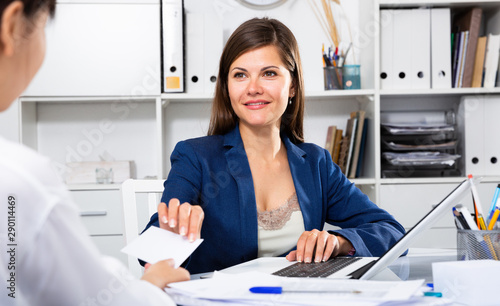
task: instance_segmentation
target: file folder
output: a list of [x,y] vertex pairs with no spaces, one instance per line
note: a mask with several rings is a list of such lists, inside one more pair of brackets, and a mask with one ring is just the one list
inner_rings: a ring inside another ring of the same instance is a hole
[[224,46],[223,37],[223,25],[221,17],[217,14],[213,13],[204,13],[204,22],[205,36],[203,52],[204,56],[204,76],[203,80],[204,84],[204,92],[210,94],[215,93],[215,87],[218,74],[220,57]]
[[175,92],[184,92],[184,62],[183,15],[183,0],[162,0],[162,27],[163,49],[163,85],[164,92],[170,93]]
[[218,72],[220,56],[222,52],[223,44],[223,31],[222,22],[218,15],[208,13],[185,13],[185,30],[186,48],[185,52],[186,80],[186,92],[191,93],[214,93]]
[[469,96],[465,96],[461,98],[457,119],[460,118],[457,122],[459,130],[463,131],[461,139],[459,142],[463,156],[462,159],[465,173],[472,173],[475,175],[482,175],[484,172],[483,146],[485,141],[485,136],[483,132],[484,128],[483,129],[484,106],[483,99],[480,95],[475,97]]
[[393,37],[394,25],[394,10],[380,10],[380,33],[381,37],[380,42],[380,48],[381,52],[380,57],[380,89],[393,89],[394,85],[393,84],[395,75],[393,68],[393,49],[394,41]]
[[459,129],[463,131],[461,140],[464,159],[465,173],[472,173],[476,176],[486,175],[487,176],[497,176],[500,171],[500,141],[498,141],[498,114],[500,114],[500,96],[468,96],[462,97],[459,108],[458,119]]
[[204,81],[203,83],[204,74],[204,15],[199,13],[185,13],[185,32],[186,44],[185,48],[186,56],[185,66],[186,70],[186,79],[185,81],[187,93],[204,93]]
[[498,117],[500,113],[500,96],[490,95],[492,96],[483,96],[484,102],[484,120],[481,125],[484,129],[484,150],[485,168],[484,175],[494,176],[498,176],[500,172],[500,143],[499,138]]
[[500,48],[500,35],[488,34],[485,60],[484,67],[484,73],[483,88],[495,88],[495,82],[498,68]]
[[394,41],[393,64],[393,68],[395,75],[393,83],[393,89],[407,89],[411,88],[411,79],[410,75],[412,56],[412,39],[411,35],[412,31],[412,10],[400,10],[394,14],[394,33],[393,37]]
[[416,89],[429,89],[431,85],[430,65],[431,61],[430,36],[431,35],[430,28],[430,9],[412,9],[412,29],[411,34],[412,40],[411,49],[412,51],[410,76],[411,88]]
[[433,8],[431,11],[431,82],[432,88],[448,89],[452,87],[451,68],[451,33],[450,29],[451,25],[450,8]]

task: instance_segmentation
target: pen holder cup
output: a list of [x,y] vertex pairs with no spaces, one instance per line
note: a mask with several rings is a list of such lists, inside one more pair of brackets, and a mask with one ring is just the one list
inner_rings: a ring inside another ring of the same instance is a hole
[[489,231],[485,230],[462,230],[460,228],[457,232],[457,260],[476,260],[487,259],[500,260],[500,230],[493,230]]
[[342,86],[342,75],[343,69],[338,67],[333,67],[329,66],[331,67],[324,67],[324,89],[327,90],[334,90],[343,89]]
[[361,89],[360,70],[360,65],[345,65],[342,67],[343,71],[342,75],[343,77],[343,89],[347,90],[360,89]]

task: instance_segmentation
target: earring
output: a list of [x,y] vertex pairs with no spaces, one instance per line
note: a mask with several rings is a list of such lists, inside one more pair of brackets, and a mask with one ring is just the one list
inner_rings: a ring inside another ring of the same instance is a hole
[[288,104],[291,105],[292,103],[292,97],[290,97],[289,100]]

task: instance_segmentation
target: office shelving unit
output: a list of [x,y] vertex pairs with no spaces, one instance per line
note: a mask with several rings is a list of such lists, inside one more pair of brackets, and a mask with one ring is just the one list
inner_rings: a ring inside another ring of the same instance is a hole
[[[209,118],[211,94],[174,93],[161,94],[160,25],[160,6],[158,0],[136,1],[115,0],[97,4],[91,1],[58,1],[58,9],[55,20],[50,22],[47,33],[48,47],[46,61],[41,71],[25,94],[17,101],[19,128],[16,132],[21,142],[48,156],[55,161],[56,168],[63,169],[70,150],[77,151],[79,142],[83,160],[96,160],[106,151],[118,160],[134,160],[137,167],[137,178],[152,177],[165,178],[170,168],[169,156],[178,140],[205,135]],[[324,147],[328,125],[344,126],[351,111],[365,110],[370,121],[362,177],[353,180],[373,201],[395,215],[406,227],[410,227],[414,221],[412,216],[420,216],[452,189],[464,177],[418,178],[381,178],[380,113],[386,109],[407,111],[418,110],[427,106],[439,109],[458,104],[461,96],[500,94],[500,88],[488,89],[474,88],[411,90],[380,90],[379,81],[380,62],[379,21],[380,10],[389,8],[442,7],[458,8],[481,5],[486,13],[486,18],[500,18],[500,1],[456,1],[358,0],[355,5],[358,24],[353,26],[368,37],[358,51],[362,69],[362,90],[322,91],[322,77],[321,62],[313,59],[321,46],[302,41],[311,35],[303,30],[304,24],[291,23],[291,28],[299,40],[306,77],[306,109],[305,128],[306,140]],[[119,250],[123,244],[122,237],[121,198],[118,185],[85,184],[68,186],[83,213],[83,218],[94,240],[104,252],[125,259]],[[319,28],[305,1],[292,1],[268,14],[284,21],[312,18],[307,27]],[[441,236],[451,241],[447,246],[453,246],[455,231],[450,217],[425,236],[421,246],[443,246]],[[86,135],[99,129],[99,123],[106,118],[116,128],[110,133],[101,132],[103,138],[93,143]],[[491,199],[493,189],[480,186],[480,190],[486,199]],[[240,21],[256,13],[245,8]],[[500,180],[496,176],[485,179],[492,186]],[[86,151],[81,143],[86,141],[93,146]],[[243,9],[228,0],[228,5],[236,10]],[[112,22],[116,30],[103,31]],[[83,22],[79,16],[83,16],[94,23]],[[64,33],[52,31],[64,27]]]
[[[455,185],[466,177],[465,169],[461,169],[463,175],[459,177],[409,178],[382,178],[378,180],[378,186],[381,206],[394,213],[395,217],[407,228],[417,221],[416,216],[420,216],[431,208],[431,204],[441,200]],[[457,110],[462,96],[479,95],[494,95],[500,93],[500,88],[487,89],[483,88],[453,88],[449,89],[403,90],[377,90],[381,111],[394,110],[404,111],[435,110]],[[400,1],[380,0],[376,3],[377,11],[384,9],[413,8],[425,7],[438,8],[448,7],[452,9],[452,19],[454,10],[473,7],[479,7],[483,8],[485,28],[486,32],[500,33],[499,23],[500,11],[500,1],[466,1],[462,0],[450,1],[412,1],[404,0]],[[420,243],[424,246],[435,246],[454,247],[456,243],[456,231],[451,217],[442,220],[423,236]],[[499,181],[499,177],[485,177],[479,187],[483,198],[489,202],[493,195],[495,184]],[[377,59],[380,59],[380,43],[377,39],[375,50]],[[471,198],[465,198],[463,204],[471,206]],[[380,61],[376,60],[375,71],[380,71]]]

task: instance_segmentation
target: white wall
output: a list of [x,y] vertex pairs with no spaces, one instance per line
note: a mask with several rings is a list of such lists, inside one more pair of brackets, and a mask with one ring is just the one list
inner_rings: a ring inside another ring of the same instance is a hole
[[[185,12],[192,13],[201,13],[206,12],[214,14],[222,20],[224,33],[224,43],[239,25],[250,18],[267,16],[279,20],[289,27],[296,37],[299,44],[304,71],[306,91],[323,91],[323,79],[321,49],[324,42],[326,47],[330,44],[307,1],[303,0],[290,0],[278,7],[270,10],[261,10],[251,9],[233,0],[184,0]],[[373,62],[373,42],[370,36],[364,35],[365,27],[361,27],[360,23],[365,24],[373,11],[373,1],[369,0],[342,0],[344,10],[351,24],[355,55],[358,64],[361,57],[370,59],[367,63]],[[363,76],[362,86],[366,88],[373,88],[373,67]],[[341,39],[349,43],[348,28],[346,22],[338,22],[342,32]],[[338,21],[344,15],[339,11],[335,13]],[[348,58],[348,63],[353,64],[352,58]],[[365,36],[360,44],[360,35]]]
[[17,142],[19,141],[19,116],[18,103],[16,99],[6,111],[0,113],[0,136],[12,141]]

